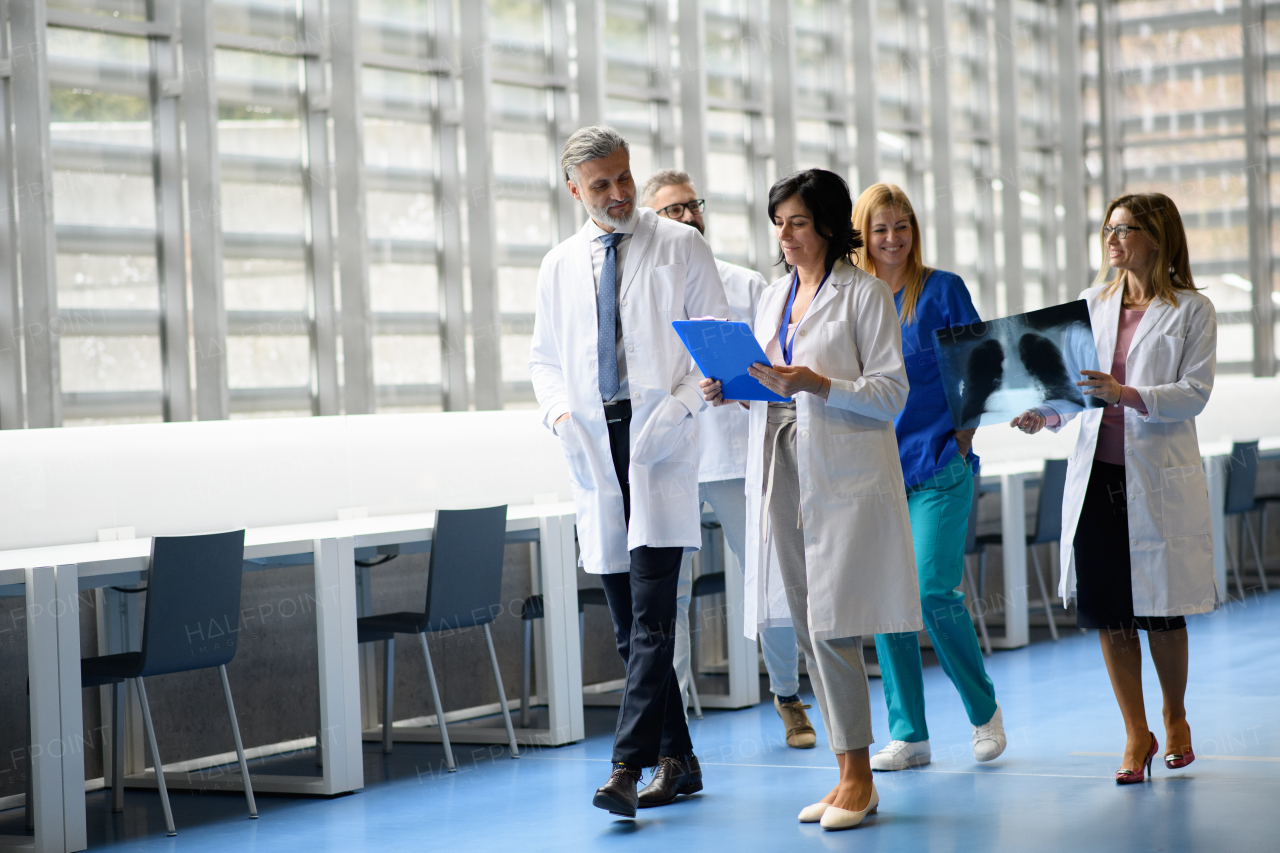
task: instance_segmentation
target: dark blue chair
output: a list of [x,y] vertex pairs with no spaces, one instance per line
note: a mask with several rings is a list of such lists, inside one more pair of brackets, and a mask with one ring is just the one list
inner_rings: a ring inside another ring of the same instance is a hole
[[[527,597],[522,603],[518,614],[523,623],[521,704],[521,727],[527,729],[530,725],[531,685],[533,664],[532,659],[532,620],[544,619],[545,613],[544,597],[539,593]],[[585,669],[585,619],[584,608],[589,605],[608,607],[603,587],[578,589],[578,602],[580,649],[581,666]]]
[[399,612],[358,618],[357,623],[358,643],[384,642],[384,674],[382,720],[384,753],[391,754],[394,686],[394,644],[396,634],[418,634],[426,665],[431,694],[449,771],[457,770],[426,637],[426,633],[482,626],[513,758],[520,757],[489,625],[502,610],[501,587],[507,509],[505,505],[489,508],[437,511],[430,553],[425,608],[423,612]]
[[169,836],[176,835],[160,756],[143,681],[144,677],[218,667],[233,734],[250,817],[258,818],[251,782],[225,665],[235,657],[239,626],[245,530],[203,535],[153,538],[152,544],[140,651],[81,659],[82,688],[112,685],[112,763],[113,811],[123,810],[123,723],[126,691],[124,682],[132,680],[137,691]]
[[[1060,542],[1061,536],[1061,520],[1068,460],[1045,460],[1037,506],[1035,529],[1026,536],[1026,544],[1031,555],[1036,579],[1041,596],[1042,606],[1028,612],[1042,612],[1046,614],[1052,639],[1057,642],[1059,637],[1050,597],[1036,548],[1034,546]],[[985,581],[985,547],[989,545],[1003,545],[1002,532],[976,536],[975,546],[981,550],[981,578]]]
[[1229,536],[1226,540],[1226,549],[1231,562],[1240,599],[1244,599],[1245,593],[1241,575],[1244,542],[1247,534],[1254,556],[1263,593],[1269,592],[1265,568],[1258,541],[1248,520],[1249,514],[1256,510],[1263,511],[1266,505],[1255,496],[1259,458],[1259,441],[1234,442],[1228,464],[1224,513],[1225,517],[1235,516],[1238,520],[1238,547],[1233,554]]

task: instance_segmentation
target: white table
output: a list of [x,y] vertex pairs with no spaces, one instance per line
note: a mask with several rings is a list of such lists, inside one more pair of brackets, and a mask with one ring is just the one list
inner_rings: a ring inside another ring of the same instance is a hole
[[[298,554],[315,566],[323,770],[319,778],[257,776],[257,790],[332,795],[362,788],[362,690],[356,635],[358,604],[354,557],[357,547],[429,540],[433,509],[509,504],[509,532],[519,540],[540,543],[539,577],[548,610],[546,678],[553,721],[542,742],[564,743],[583,737],[577,632],[574,536],[567,470],[557,441],[538,424],[536,411],[231,421],[11,431],[0,449],[0,594],[27,596],[34,743],[55,745],[34,757],[36,838],[0,839],[44,851],[77,851],[85,846],[83,754],[73,746],[82,738],[78,591],[139,582],[146,567],[151,537],[246,527],[246,559],[269,560]],[[99,632],[101,654],[136,648],[137,638],[127,635],[135,597],[104,591]],[[126,783],[155,784],[142,767],[141,741],[126,724]],[[233,776],[222,774],[211,780],[172,778],[170,787],[232,786]],[[140,538],[94,543],[100,530],[133,526]]]

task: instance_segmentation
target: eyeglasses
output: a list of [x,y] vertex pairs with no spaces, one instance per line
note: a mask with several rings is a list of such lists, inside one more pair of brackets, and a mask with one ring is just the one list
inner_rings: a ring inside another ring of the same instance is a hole
[[655,211],[660,215],[672,219],[678,219],[683,216],[684,210],[687,209],[690,214],[695,216],[700,214],[705,210],[706,204],[705,199],[698,199],[688,202],[671,204]]
[[1143,231],[1141,227],[1134,225],[1128,225],[1122,224],[1114,226],[1108,225],[1104,226],[1102,230],[1104,239],[1109,239],[1113,233],[1117,235],[1120,240],[1125,240],[1131,231]]

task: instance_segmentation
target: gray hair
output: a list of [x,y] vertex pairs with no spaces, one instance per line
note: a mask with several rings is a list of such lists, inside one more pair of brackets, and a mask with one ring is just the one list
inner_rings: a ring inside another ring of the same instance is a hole
[[614,128],[602,125],[583,127],[574,132],[565,143],[561,159],[561,167],[566,180],[577,183],[579,165],[585,162],[607,157],[620,149],[629,154],[629,146],[624,137]]
[[662,188],[669,186],[677,186],[687,184],[693,188],[694,183],[691,177],[687,172],[676,169],[663,169],[652,175],[645,184],[641,193],[641,205],[647,207],[651,206],[652,200]]

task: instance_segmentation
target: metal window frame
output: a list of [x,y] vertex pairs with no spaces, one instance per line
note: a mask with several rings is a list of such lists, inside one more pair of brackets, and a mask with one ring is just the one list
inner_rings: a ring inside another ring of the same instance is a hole
[[1061,232],[1064,244],[1063,273],[1066,284],[1064,298],[1075,299],[1088,285],[1088,223],[1086,206],[1087,192],[1085,169],[1085,134],[1082,105],[1081,41],[1082,37],[1078,0],[1057,0],[1058,134],[1062,214]]
[[853,20],[852,46],[854,59],[854,106],[857,131],[857,160],[858,184],[862,187],[870,186],[879,180],[878,103],[877,98],[878,87],[874,85],[878,63],[878,49],[875,34],[875,0],[852,0]]
[[926,0],[928,17],[930,108],[930,166],[933,174],[934,204],[933,208],[934,250],[935,265],[940,269],[954,269],[956,262],[955,213],[952,165],[954,154],[951,141],[950,49],[948,24],[950,0]]
[[310,285],[310,315],[308,324],[311,354],[312,413],[316,415],[338,415],[341,411],[338,375],[338,321],[335,301],[333,221],[330,190],[332,179],[330,166],[329,121],[331,101],[326,72],[329,58],[324,39],[326,24],[322,0],[301,0],[298,44],[307,50],[301,57],[303,88],[300,99],[303,139],[302,184],[305,197],[307,250],[305,273]]
[[1246,168],[1250,280],[1252,284],[1253,376],[1274,376],[1276,372],[1275,337],[1275,312],[1272,295],[1274,289],[1272,251],[1266,74],[1265,8],[1261,0],[1241,0],[1241,20],[1243,51],[1241,71],[1244,85]]
[[9,0],[0,0],[0,207],[4,208],[0,216],[0,430],[25,428],[25,400],[23,392],[22,325],[18,269],[18,244],[14,178],[14,142],[12,130],[13,104],[11,72],[12,58],[8,35]]
[[27,130],[14,135],[13,150],[19,217],[17,227],[21,289],[27,425],[32,428],[62,426],[62,410],[56,290],[56,234],[53,215],[50,127],[50,96],[46,44],[47,17],[44,0],[10,3],[9,19],[12,44],[25,47],[11,55],[11,85],[14,125]]
[[[502,409],[501,334],[497,287],[497,241],[494,169],[492,159],[492,122],[491,111],[493,78],[488,25],[488,3],[460,3],[460,43],[465,60],[461,73],[464,104],[463,121],[467,160],[466,168],[468,256],[470,269],[471,321],[476,409]],[[444,282],[442,341],[447,359],[443,370],[445,409],[458,410],[467,408],[466,367],[466,324],[463,281]]]
[[184,69],[183,90],[183,111],[185,130],[192,329],[194,339],[196,394],[196,417],[200,420],[227,419],[230,415],[227,357],[227,321],[224,292],[223,265],[224,245],[221,218],[221,168],[217,134],[218,112],[215,56],[216,50],[212,0],[181,0],[181,32]]
[[1014,23],[1014,0],[994,0],[994,24],[996,48],[997,104],[1001,193],[1001,227],[1003,250],[1001,277],[1005,286],[1005,311],[1009,315],[1023,313],[1025,309],[1025,275],[1023,254],[1022,177],[1020,158],[1018,87],[1018,73]]

